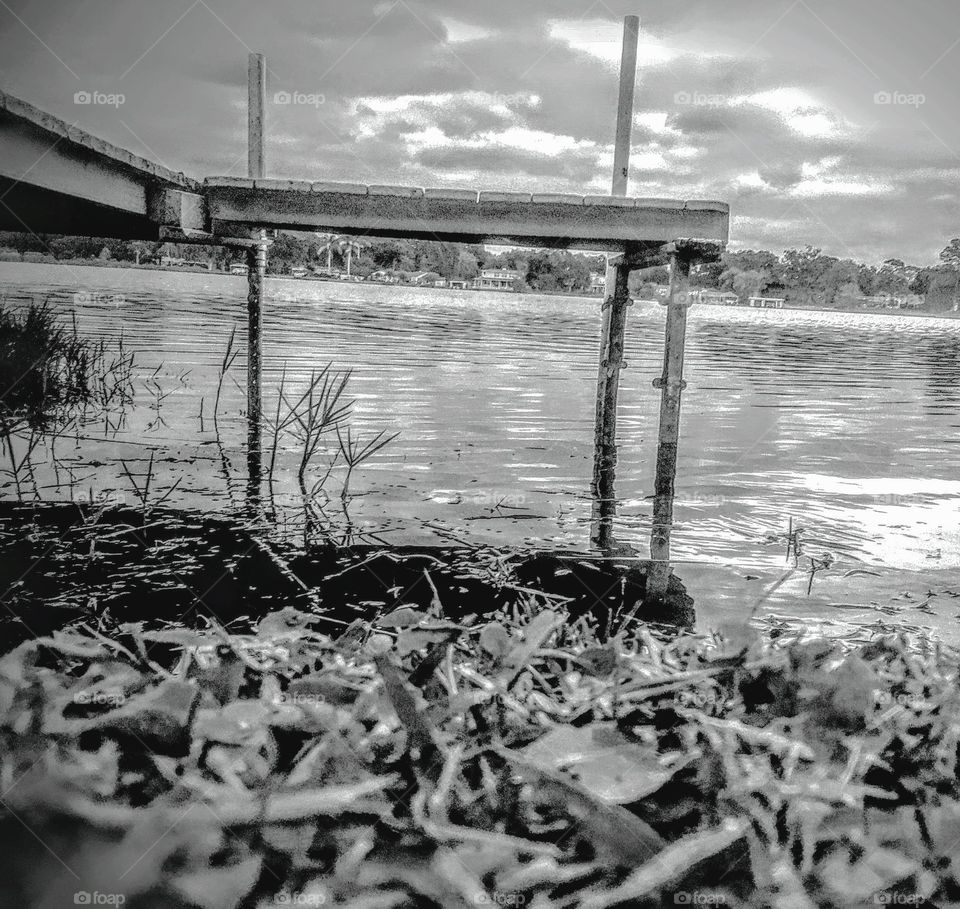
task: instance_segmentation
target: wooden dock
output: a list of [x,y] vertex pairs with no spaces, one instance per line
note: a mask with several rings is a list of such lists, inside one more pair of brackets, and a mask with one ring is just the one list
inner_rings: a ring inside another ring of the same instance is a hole
[[205,230],[207,221],[201,182],[170,170],[76,128],[0,90],[0,229],[20,232],[153,240],[159,240],[163,226],[174,225],[181,230]]
[[478,244],[494,243],[621,252],[634,245],[658,246],[680,237],[709,238],[724,244],[728,237],[729,206],[719,202],[461,190],[222,177],[206,178],[202,189],[213,235],[232,237],[258,227],[354,233]]
[[0,91],[0,230],[154,240],[169,238],[198,242],[222,242],[253,238],[257,229],[324,230],[340,233],[472,243],[489,242],[622,253],[633,247],[653,248],[681,237],[708,239],[722,245],[728,240],[729,207],[721,202],[524,193],[222,177],[198,180],[176,173],[104,141]]
[[654,598],[665,595],[668,578],[680,415],[687,308],[692,301],[687,282],[692,266],[719,259],[729,237],[730,208],[721,201],[632,198],[627,195],[639,26],[638,17],[628,16],[625,23],[612,188],[610,196],[506,192],[473,189],[423,188],[267,178],[266,65],[263,55],[251,54],[248,60],[248,176],[218,176],[196,179],[177,173],[106,142],[0,91],[0,229],[40,234],[62,234],[224,245],[245,248],[248,270],[248,463],[251,500],[260,495],[262,327],[266,264],[272,235],[278,230],[327,231],[342,234],[587,250],[608,253],[607,297],[602,307],[593,488],[596,522],[592,539],[601,550],[616,550],[611,528],[615,513],[616,421],[620,374],[626,366],[624,352],[630,271],[662,263],[671,267],[663,375],[654,383],[662,394],[651,554],[654,564],[647,593]]

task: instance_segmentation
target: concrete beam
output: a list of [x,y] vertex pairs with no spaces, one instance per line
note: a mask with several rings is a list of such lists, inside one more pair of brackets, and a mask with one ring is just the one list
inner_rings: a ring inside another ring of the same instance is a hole
[[480,192],[475,199],[472,193],[377,186],[321,184],[275,180],[253,180],[232,178],[208,178],[203,188],[214,233],[226,236],[256,226],[298,230],[325,230],[350,234],[476,243],[502,241],[520,245],[621,251],[633,244],[664,244],[679,236],[697,236],[725,244],[729,230],[729,206],[720,202],[687,202],[672,200],[618,199],[616,204],[594,197]]
[[622,255],[611,257],[609,265],[616,266],[624,265],[633,270],[669,264],[673,255],[695,264],[700,264],[719,261],[725,249],[726,243],[721,241],[689,238],[691,239],[679,239],[660,245],[639,245],[626,249]]
[[151,220],[159,226],[170,227],[186,232],[195,231],[206,231],[208,225],[206,201],[202,195],[168,187],[158,187],[148,193],[148,213]]
[[90,135],[18,99],[0,92],[0,229],[46,233],[74,233],[91,236],[156,239],[158,222],[152,217],[161,212],[166,219],[174,218],[178,210],[185,221],[177,225],[186,228],[198,227],[203,200],[194,181]]

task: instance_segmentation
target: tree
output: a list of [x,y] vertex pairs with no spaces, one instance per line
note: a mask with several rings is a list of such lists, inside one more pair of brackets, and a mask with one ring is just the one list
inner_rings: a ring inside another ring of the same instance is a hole
[[332,271],[332,252],[337,248],[338,238],[333,235],[320,233],[322,234],[317,234],[319,241],[316,251],[318,256],[326,254],[327,260],[327,270]]
[[584,291],[589,288],[591,272],[588,259],[581,255],[576,255],[567,251],[547,250],[540,250],[529,257],[525,277],[526,284],[534,291],[562,291],[567,292]]
[[864,296],[873,296],[877,294],[880,289],[879,273],[870,266],[862,265],[858,271],[856,284],[858,292]]
[[364,247],[360,242],[351,237],[340,237],[336,239],[337,248],[343,258],[346,253],[346,272],[348,276],[351,275],[351,266],[354,253],[359,257]]
[[740,298],[742,302],[753,296],[760,296],[766,284],[767,276],[765,272],[759,270],[737,271],[732,278],[732,289]]
[[724,265],[722,261],[703,263],[696,267],[691,274],[692,282],[697,287],[714,290],[719,288],[720,284],[720,279],[725,269]]
[[827,276],[831,269],[839,262],[836,258],[822,255],[822,250],[808,245],[804,250],[792,249],[786,250],[781,258],[783,278],[787,288],[793,297],[808,304],[814,302],[824,304],[828,299],[832,303],[838,285],[834,282],[828,287]]
[[289,233],[280,232],[271,246],[268,257],[268,267],[271,273],[287,274],[295,267],[304,267],[309,260],[310,248],[306,241]]
[[156,258],[160,244],[154,242],[144,241],[131,241],[129,244],[130,251],[132,252],[135,263],[139,265],[148,260]]
[[875,292],[892,296],[901,296],[910,292],[910,270],[901,259],[887,259],[875,273]]
[[953,306],[952,307],[953,311],[957,311],[960,306],[960,238],[954,238],[940,254],[939,258],[949,270],[953,272],[954,278]]

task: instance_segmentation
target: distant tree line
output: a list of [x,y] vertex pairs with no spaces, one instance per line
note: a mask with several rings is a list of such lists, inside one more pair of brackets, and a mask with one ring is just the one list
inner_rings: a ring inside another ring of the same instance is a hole
[[[268,261],[268,273],[288,274],[295,268],[331,268],[338,271],[348,270],[362,278],[380,270],[403,276],[430,274],[446,279],[472,280],[486,268],[503,268],[516,271],[518,289],[534,292],[558,292],[581,293],[590,290],[592,273],[604,273],[604,257],[573,253],[563,250],[511,250],[497,254],[481,246],[431,241],[396,239],[351,238],[326,235],[280,232],[271,246]],[[26,259],[82,260],[125,263],[156,264],[162,255],[178,258],[217,270],[227,270],[234,261],[244,261],[242,252],[226,247],[95,238],[42,236],[20,233],[0,232],[0,250],[7,249]]]
[[[877,267],[827,255],[817,248],[787,249],[781,256],[762,250],[727,252],[719,262],[701,265],[691,277],[694,287],[732,292],[744,299],[750,296],[779,296],[792,304],[817,308],[847,308],[865,297],[924,297],[926,309],[939,311],[960,309],[960,239],[955,239],[941,252],[938,266],[916,267],[892,257]],[[533,292],[583,293],[590,289],[591,273],[604,273],[604,258],[560,250],[513,249],[495,254],[479,245],[400,239],[349,238],[326,235],[280,232],[271,247],[267,265],[271,274],[288,274],[295,268],[330,268],[364,277],[381,270],[405,278],[419,274],[470,281],[488,267],[517,271],[517,289]],[[0,252],[34,259],[115,261],[125,263],[155,264],[164,254],[216,270],[227,270],[233,262],[244,260],[241,251],[225,247],[0,232]],[[656,287],[668,283],[667,267],[657,267],[633,273],[630,286],[634,295],[651,296]]]
[[[725,253],[719,262],[702,265],[693,273],[692,282],[697,287],[735,293],[742,299],[752,296],[782,297],[790,304],[824,309],[853,307],[866,298],[896,298],[923,297],[925,310],[956,310],[960,301],[960,239],[955,239],[941,252],[939,265],[924,268],[909,265],[900,259],[890,258],[877,267],[826,255],[819,248],[789,249],[779,256],[767,251],[746,250]],[[639,272],[635,280],[641,284],[666,283],[668,278],[666,267]]]

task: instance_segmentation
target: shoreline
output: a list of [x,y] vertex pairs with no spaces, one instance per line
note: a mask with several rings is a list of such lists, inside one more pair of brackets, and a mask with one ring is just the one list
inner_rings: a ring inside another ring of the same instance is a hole
[[[96,268],[133,271],[145,271],[172,274],[192,274],[233,278],[244,278],[245,276],[199,267],[165,268],[157,265],[107,262],[84,260],[21,261],[5,259],[0,261],[0,267],[5,264],[21,266],[26,265],[47,267],[54,266]],[[865,314],[879,316],[935,319],[960,320],[960,312],[950,310],[936,311],[897,310],[872,308],[823,308],[786,304],[780,311],[838,314]],[[472,288],[460,289],[366,281],[342,281],[338,279],[315,277],[298,278],[291,275],[267,274],[267,280],[275,280],[333,284],[339,286],[360,285],[387,288],[395,287],[405,289],[472,293],[477,291]],[[483,293],[503,293],[511,297],[544,296],[588,300],[602,300],[598,294],[550,291],[502,291],[484,290]],[[699,309],[732,310],[754,309],[747,306],[713,306],[701,303]],[[638,298],[636,302],[664,305],[661,300]]]

